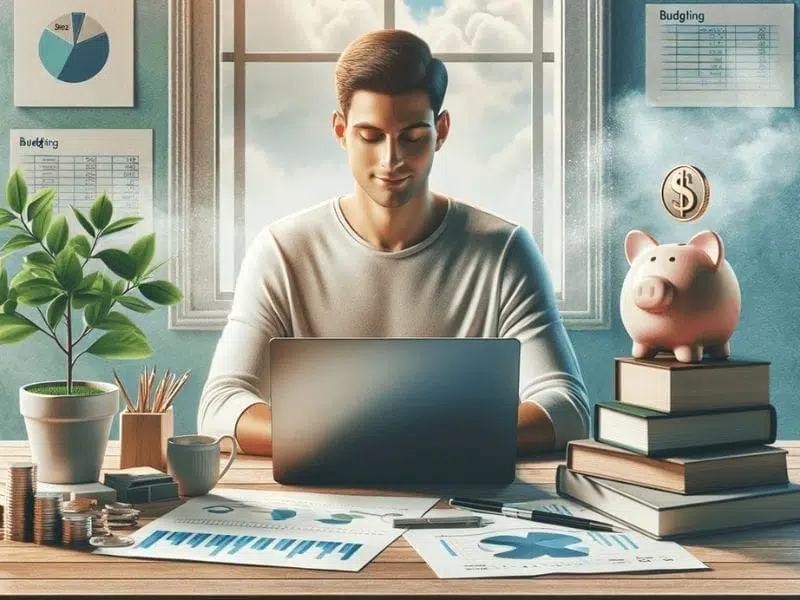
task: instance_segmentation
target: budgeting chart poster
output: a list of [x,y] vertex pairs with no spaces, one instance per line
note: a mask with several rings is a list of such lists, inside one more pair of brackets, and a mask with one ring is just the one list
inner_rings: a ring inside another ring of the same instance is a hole
[[733,106],[762,107],[794,107],[794,3],[726,4],[648,4],[646,8],[646,95],[648,106],[698,107]]
[[439,498],[381,497],[308,493],[280,493],[245,490],[221,489],[190,500],[132,534],[134,545],[120,548],[99,548],[94,552],[126,557],[167,559],[358,572],[384,549],[405,531],[393,527],[394,517],[420,517],[437,502]]
[[14,97],[16,106],[86,107],[90,106],[129,107],[134,106],[134,7],[133,0],[14,0]]

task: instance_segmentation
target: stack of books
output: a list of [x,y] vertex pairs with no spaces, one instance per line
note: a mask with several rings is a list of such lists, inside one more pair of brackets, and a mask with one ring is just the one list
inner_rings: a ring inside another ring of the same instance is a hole
[[777,415],[769,395],[769,362],[734,359],[707,359],[699,363],[680,363],[671,356],[660,355],[653,359],[615,358],[615,401],[595,404],[593,439],[569,441],[565,464],[557,468],[556,492],[658,540],[800,520],[800,485],[788,481],[787,451],[771,445],[776,439]]

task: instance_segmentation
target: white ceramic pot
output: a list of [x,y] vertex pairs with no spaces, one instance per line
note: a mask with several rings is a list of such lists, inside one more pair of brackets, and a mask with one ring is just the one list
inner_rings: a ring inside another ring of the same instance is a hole
[[[20,388],[20,411],[24,419],[33,461],[36,465],[36,479],[41,482],[62,484],[98,482],[114,416],[119,410],[118,387],[112,383],[91,382],[73,382],[84,383],[104,391],[100,394],[85,396],[49,395],[28,391],[29,387],[40,384],[28,384]],[[42,382],[56,384],[62,382]]]

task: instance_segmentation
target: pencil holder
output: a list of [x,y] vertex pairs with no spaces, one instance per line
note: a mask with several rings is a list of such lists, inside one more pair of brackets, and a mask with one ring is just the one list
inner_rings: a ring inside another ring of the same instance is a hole
[[170,406],[165,412],[141,413],[123,411],[120,415],[120,469],[143,466],[148,466],[167,473],[167,440],[173,436],[173,410]]

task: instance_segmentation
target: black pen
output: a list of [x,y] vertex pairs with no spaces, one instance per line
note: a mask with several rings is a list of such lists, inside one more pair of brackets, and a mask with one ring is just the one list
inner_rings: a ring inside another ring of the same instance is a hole
[[624,531],[609,524],[601,522],[569,515],[565,515],[543,511],[512,507],[497,501],[461,498],[451,498],[449,504],[454,507],[464,508],[480,512],[485,512],[547,524],[559,525],[588,530],[612,532]]

